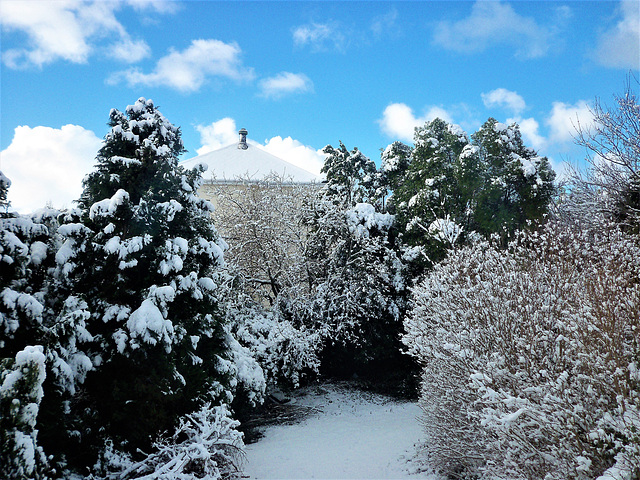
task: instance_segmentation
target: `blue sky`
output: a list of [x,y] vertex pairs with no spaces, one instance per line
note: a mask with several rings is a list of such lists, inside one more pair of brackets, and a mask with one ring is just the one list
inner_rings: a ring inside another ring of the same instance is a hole
[[30,211],[49,201],[55,206],[68,206],[81,192],[80,179],[91,170],[112,107],[123,110],[141,96],[153,99],[167,118],[182,129],[187,159],[236,140],[238,128],[248,128],[249,137],[275,154],[314,172],[323,161],[319,149],[343,141],[348,148],[357,147],[379,164],[380,150],[396,139],[411,143],[413,128],[438,115],[472,133],[490,116],[504,122],[518,120],[526,143],[550,158],[559,171],[563,160],[579,162],[585,154],[573,145],[571,123],[577,118],[586,125],[590,119],[588,108],[597,97],[611,105],[614,93],[622,93],[629,70],[637,74],[640,64],[640,3],[633,1],[527,1],[285,2],[134,1],[0,0],[2,37],[0,169],[14,182],[8,194],[15,210]]

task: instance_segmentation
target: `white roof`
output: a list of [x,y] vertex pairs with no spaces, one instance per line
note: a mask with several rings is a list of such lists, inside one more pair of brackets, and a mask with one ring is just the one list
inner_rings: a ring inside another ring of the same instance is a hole
[[302,183],[321,182],[320,177],[271,154],[257,146],[247,143],[246,149],[238,148],[238,142],[220,149],[204,154],[182,162],[181,165],[189,169],[200,163],[208,164],[208,170],[202,175],[205,181],[226,183],[248,178],[252,180],[259,181],[273,174],[280,176],[286,181],[290,180],[295,183]]

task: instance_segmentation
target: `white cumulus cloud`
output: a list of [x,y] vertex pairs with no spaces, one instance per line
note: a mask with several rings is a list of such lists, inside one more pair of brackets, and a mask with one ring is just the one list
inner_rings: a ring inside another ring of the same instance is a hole
[[526,108],[526,104],[522,96],[513,91],[508,90],[504,88],[499,88],[486,93],[482,93],[481,96],[484,104],[487,108],[500,107],[510,110],[514,115],[518,115]]
[[494,45],[503,44],[516,47],[516,56],[527,58],[537,58],[545,55],[549,49],[552,35],[550,30],[538,24],[534,19],[522,16],[515,12],[511,5],[498,1],[477,1],[473,4],[470,16],[456,22],[448,21],[443,21],[438,24],[435,30],[433,39],[435,43],[449,50],[465,53],[480,52]]
[[227,117],[206,125],[197,125],[196,128],[200,135],[202,147],[196,150],[197,155],[202,155],[209,152],[214,151],[238,141],[238,130],[234,119]]
[[93,170],[96,155],[103,141],[92,132],[77,125],[66,125],[58,129],[41,126],[34,127],[20,126],[15,129],[13,139],[10,145],[0,153],[1,162],[0,169],[13,182],[7,195],[14,209],[24,214],[43,207],[50,201],[54,207],[72,207],[72,201],[78,199],[82,191],[82,178]]
[[225,43],[219,40],[211,39],[200,39],[192,41],[190,46],[182,51],[171,49],[167,55],[159,59],[155,68],[152,73],[143,73],[138,67],[116,73],[109,78],[108,83],[116,84],[124,80],[131,86],[167,86],[183,92],[193,92],[199,90],[209,77],[220,77],[235,80],[250,80],[254,78],[253,69],[244,67],[240,57],[242,52],[237,43]]
[[[60,60],[76,63],[86,63],[91,55],[98,51],[103,51],[104,42],[115,37],[115,45],[106,48],[107,55],[113,58],[130,62],[137,61],[149,54],[149,48],[143,40],[133,40],[130,35],[116,17],[116,11],[124,5],[120,2],[69,0],[1,0],[0,5],[0,21],[3,31],[23,33],[26,40],[22,46],[3,49],[2,60],[7,67],[15,69],[33,67],[40,68],[47,64]],[[153,8],[157,11],[167,13],[172,10],[154,6],[156,2],[134,2],[132,3],[139,9]]]
[[277,99],[289,94],[313,92],[313,82],[305,75],[300,73],[296,74],[289,72],[282,72],[272,77],[262,79],[259,83],[260,95],[266,98],[273,98]]
[[155,11],[159,13],[176,13],[180,8],[180,3],[174,0],[128,0],[125,2],[138,11],[145,11],[150,10]]
[[640,7],[637,0],[624,0],[619,3],[618,12],[619,19],[616,25],[605,31],[598,37],[598,41],[594,56],[596,60],[603,66],[615,68],[636,69],[640,68]]
[[276,136],[264,142],[266,143],[261,147],[268,152],[314,174],[319,175],[326,156],[321,149],[317,150],[298,141],[289,137],[283,138],[280,136]]
[[412,109],[404,103],[392,103],[386,107],[381,118],[378,122],[383,132],[390,137],[410,142],[413,141],[414,131],[415,127],[422,126],[427,122],[436,118],[440,118],[452,124],[451,115],[445,110],[437,106],[432,106],[428,108],[422,116],[416,117]]
[[540,124],[534,117],[528,118],[515,117],[507,119],[507,124],[518,123],[525,145],[532,147],[537,151],[544,149],[548,144],[547,140],[540,132]]
[[545,123],[549,129],[549,140],[556,143],[568,143],[573,142],[576,132],[576,128],[580,125],[581,128],[588,128],[593,122],[593,116],[586,101],[581,100],[572,105],[562,102],[553,102],[551,111]]
[[143,40],[133,40],[127,37],[113,44],[107,51],[107,55],[117,60],[129,63],[135,63],[149,56],[151,52],[151,50],[147,43]]

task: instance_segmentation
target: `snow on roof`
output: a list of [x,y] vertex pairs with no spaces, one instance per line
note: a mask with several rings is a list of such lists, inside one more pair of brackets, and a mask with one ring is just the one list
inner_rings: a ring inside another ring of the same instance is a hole
[[206,164],[209,170],[202,175],[205,182],[228,183],[249,177],[251,180],[260,181],[273,174],[280,176],[286,181],[291,181],[295,183],[302,183],[321,182],[320,177],[269,153],[258,146],[246,142],[246,130],[242,129],[240,133],[240,142],[229,145],[218,150],[207,153],[182,162],[182,166],[188,169],[192,168],[201,163]]

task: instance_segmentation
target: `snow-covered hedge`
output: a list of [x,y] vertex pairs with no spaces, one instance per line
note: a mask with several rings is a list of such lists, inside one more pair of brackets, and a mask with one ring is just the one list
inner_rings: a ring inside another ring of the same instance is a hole
[[524,235],[507,252],[483,243],[454,251],[414,289],[414,308],[406,320],[404,342],[423,367],[421,397],[424,424],[428,437],[425,451],[434,465],[452,478],[470,478],[474,473],[484,478],[541,479],[592,479],[607,472],[603,478],[630,479],[640,475],[640,249],[638,238],[625,235],[612,226],[595,230],[549,224],[543,232]]

